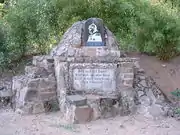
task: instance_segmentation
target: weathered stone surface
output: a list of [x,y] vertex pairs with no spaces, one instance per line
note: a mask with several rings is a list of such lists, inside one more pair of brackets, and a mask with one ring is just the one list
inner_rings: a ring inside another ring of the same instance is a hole
[[56,96],[56,92],[39,92],[39,100],[44,101],[49,101],[53,99],[56,99],[57,95]]
[[49,74],[45,68],[41,67],[30,66],[26,66],[25,69],[25,75],[31,76],[33,78],[48,77]]
[[67,103],[65,107],[65,111],[66,110],[64,114],[65,114],[65,118],[68,122],[73,124],[84,123],[90,121],[92,117],[92,108],[86,105],[84,106],[76,106],[72,104]]
[[82,64],[78,63],[80,64],[70,64],[70,70],[69,68],[70,76],[70,84],[72,81],[71,88],[75,90],[84,91],[88,93],[98,92],[98,91],[102,93],[111,93],[116,90],[116,80],[115,76],[116,68],[116,64],[111,64],[91,63]]
[[57,98],[56,96],[56,98],[51,100],[45,101],[44,100],[44,104],[45,112],[48,112],[59,111],[59,104]]
[[46,55],[42,55],[44,56],[34,56],[33,58],[33,62],[32,63],[35,67],[42,68],[46,69],[48,73],[50,72],[54,72],[54,61],[53,57]]
[[33,106],[31,103],[27,103],[29,104],[25,104],[25,106],[16,108],[15,112],[16,111],[18,113],[25,115],[32,114]]
[[93,111],[91,107],[90,109],[90,107],[86,105],[87,106],[80,106],[76,107],[75,112],[75,119],[76,123],[84,123],[90,121],[92,117],[92,111]]
[[116,115],[119,110],[119,108],[117,108],[119,104],[115,99],[109,98],[101,98],[100,101],[100,106],[99,106],[101,114],[101,118],[108,118],[116,116]]
[[89,94],[87,95],[86,96],[88,105],[93,109],[92,116],[92,120],[96,120],[101,118],[100,102],[100,97],[96,95]]
[[10,90],[2,90],[4,91],[0,91],[0,97],[12,97],[13,95],[12,91]]
[[87,104],[87,99],[85,97],[78,95],[71,95],[66,97],[67,102],[69,102],[71,104],[78,106],[82,106]]
[[166,102],[164,96],[161,92],[159,88],[152,78],[146,76],[144,70],[140,68],[137,68],[137,69],[134,80],[134,84],[135,90],[137,94],[138,97],[137,98],[139,103],[138,108],[138,113],[149,117],[158,118],[164,115],[167,111],[167,110],[163,108],[166,107]]
[[122,115],[126,115],[136,112],[135,98],[136,94],[134,89],[132,88],[126,88],[122,89],[120,97],[120,108],[121,106],[120,110],[120,114]]
[[65,111],[65,105],[66,97],[68,90],[68,80],[67,82],[68,78],[68,63],[66,62],[60,62],[59,59],[55,59],[55,72],[57,83],[57,95],[59,103],[60,111],[63,112]]
[[17,91],[21,89],[26,85],[28,81],[28,77],[24,75],[20,75],[22,76],[14,76],[12,79],[12,90],[13,92]]
[[148,111],[150,114],[151,115],[155,118],[157,118],[164,115],[162,114],[164,113],[161,105],[155,104],[153,104],[148,110]]
[[[15,96],[13,97],[15,97],[13,101],[16,105],[16,109],[20,109],[25,112],[33,112],[33,104],[35,104],[37,102],[41,102],[56,99],[56,83],[57,83],[55,78],[53,66],[54,64],[54,60],[49,56],[35,56],[33,60],[33,66],[26,66],[25,71],[25,75],[23,76],[14,77],[13,80],[13,84],[12,89]],[[26,108],[27,104],[30,106],[32,107],[30,107]],[[31,111],[29,111],[27,110],[31,109]]]
[[32,112],[33,114],[37,114],[45,112],[44,104],[41,102],[33,104]]

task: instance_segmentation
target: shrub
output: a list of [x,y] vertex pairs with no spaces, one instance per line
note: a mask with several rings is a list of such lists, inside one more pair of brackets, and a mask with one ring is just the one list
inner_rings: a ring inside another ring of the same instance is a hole
[[163,60],[167,60],[177,55],[179,51],[180,39],[180,19],[178,16],[177,12],[164,6],[159,4],[155,5],[149,6],[146,4],[145,14],[139,13],[135,14],[137,15],[138,22],[137,20],[138,26],[137,32],[136,34],[137,38],[136,39],[136,43],[138,47],[141,52],[155,53],[157,57],[158,57]]
[[8,60],[8,55],[7,57],[8,53],[6,45],[6,36],[7,32],[5,28],[4,23],[3,24],[2,20],[0,20],[0,68],[5,65],[5,64]]
[[58,43],[61,36],[71,24],[77,21],[86,19],[90,17],[98,17],[103,19],[105,24],[109,27],[112,32],[114,32],[121,44],[121,48],[128,50],[138,50],[142,52],[151,53],[156,55],[161,59],[166,60],[176,55],[179,51],[180,27],[180,20],[177,8],[171,8],[169,3],[163,4],[162,3],[154,5],[149,1],[139,0],[131,0],[127,1],[123,0],[49,0],[13,0],[17,3],[10,7],[7,13],[3,18],[7,33],[3,34],[3,45],[0,49],[1,55],[1,59],[5,59],[3,47],[5,49],[6,55],[9,59],[9,62],[19,59],[24,55],[36,53],[47,53],[53,45]]

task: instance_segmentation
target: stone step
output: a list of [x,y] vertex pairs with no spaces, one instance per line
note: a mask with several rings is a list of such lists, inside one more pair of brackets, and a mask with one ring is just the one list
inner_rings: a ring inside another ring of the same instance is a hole
[[71,124],[80,124],[85,123],[91,121],[93,113],[93,109],[87,105],[83,106],[77,106],[70,104],[72,105],[67,105],[66,108],[65,117],[66,121],[67,121]]
[[87,104],[87,99],[84,97],[80,95],[71,95],[66,97],[67,102],[76,106],[82,106]]

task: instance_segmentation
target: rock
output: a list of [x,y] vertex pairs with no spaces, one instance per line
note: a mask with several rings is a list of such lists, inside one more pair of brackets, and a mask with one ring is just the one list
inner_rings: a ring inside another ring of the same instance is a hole
[[12,79],[12,89],[13,93],[20,90],[26,85],[28,81],[28,77],[25,75],[22,75],[18,76],[14,76]]
[[92,108],[86,105],[84,106],[76,106],[68,103],[67,102],[66,107],[65,117],[68,122],[73,124],[84,123],[90,121],[92,118],[92,112],[93,112]]
[[87,99],[86,98],[79,95],[69,95],[71,96],[67,96],[66,99],[70,104],[73,104],[77,106],[82,106],[87,104]]
[[163,116],[163,110],[160,108],[163,108],[159,105],[155,104],[153,104],[148,110],[150,114],[151,115],[155,118],[157,118]]
[[145,94],[143,91],[142,91],[138,91],[138,96],[139,98],[146,95]]
[[144,69],[140,68],[139,70],[138,68],[138,73],[145,73]]
[[146,81],[147,80],[141,80],[140,83],[142,86],[146,88],[147,86],[148,88]]
[[88,95],[87,98],[88,105],[93,109],[92,116],[92,120],[96,120],[101,118],[100,102],[100,98],[98,96]]
[[35,78],[46,77],[48,77],[49,74],[45,68],[41,67],[30,66],[26,66],[25,69],[25,74]]
[[77,108],[76,106],[75,113],[75,119],[76,123],[84,123],[90,121],[92,117],[92,112],[93,112],[92,108],[91,108],[88,106],[78,106]]
[[168,67],[164,64],[162,64],[162,67],[165,67],[163,68]]
[[11,90],[2,90],[4,91],[0,91],[0,97],[12,97],[13,94]]
[[122,90],[121,92],[120,107],[121,105],[120,114],[123,115],[127,115],[135,112],[136,108],[136,106],[134,100],[136,94],[134,90],[135,89],[130,88],[128,89]]
[[51,99],[53,100],[45,101],[44,104],[45,112],[48,112],[59,111],[59,104],[57,100],[58,99]]
[[41,102],[39,103],[34,103],[33,105],[32,112],[33,114],[37,114],[45,112],[44,104]]
[[139,100],[141,104],[141,105],[146,106],[150,106],[152,103],[149,97],[148,96],[144,96],[139,99]]

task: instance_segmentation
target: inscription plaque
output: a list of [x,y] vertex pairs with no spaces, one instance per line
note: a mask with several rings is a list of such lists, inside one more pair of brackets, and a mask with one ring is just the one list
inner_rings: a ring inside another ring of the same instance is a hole
[[83,69],[74,69],[73,72],[73,85],[76,90],[93,90],[108,91],[114,91],[115,89],[115,77],[114,70],[112,69],[98,69],[100,68],[92,69],[85,68]]
[[85,47],[86,46],[105,46],[105,33],[104,29],[103,20],[98,18],[91,18],[89,19],[85,22],[84,29],[83,39]]

